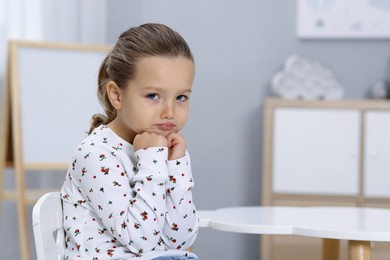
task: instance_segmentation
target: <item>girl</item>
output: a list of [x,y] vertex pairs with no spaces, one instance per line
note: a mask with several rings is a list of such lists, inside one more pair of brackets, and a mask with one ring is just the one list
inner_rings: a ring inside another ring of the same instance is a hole
[[107,117],[94,114],[89,135],[78,147],[67,173],[61,193],[64,211],[64,226],[66,234],[66,259],[132,259],[138,257],[142,259],[197,259],[196,255],[186,250],[194,243],[198,230],[198,222],[192,196],[193,181],[189,156],[186,150],[186,140],[180,133],[187,119],[189,107],[189,101],[194,75],[194,60],[188,45],[178,33],[161,24],[145,24],[128,30],[121,35],[113,48],[101,65],[98,81],[98,95]]

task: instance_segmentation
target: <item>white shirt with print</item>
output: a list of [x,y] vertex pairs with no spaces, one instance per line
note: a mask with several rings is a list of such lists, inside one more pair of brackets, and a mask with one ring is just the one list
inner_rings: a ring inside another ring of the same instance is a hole
[[198,232],[198,221],[194,204],[192,200],[192,189],[194,185],[188,152],[180,159],[168,161],[168,147],[155,147],[134,151],[133,146],[118,136],[108,127],[104,125],[95,129],[78,147],[67,173],[61,192],[64,211],[64,227],[66,235],[66,248],[65,253],[66,259],[128,259],[136,257],[143,259],[151,259],[161,256],[196,256],[192,253],[185,250],[193,244]]

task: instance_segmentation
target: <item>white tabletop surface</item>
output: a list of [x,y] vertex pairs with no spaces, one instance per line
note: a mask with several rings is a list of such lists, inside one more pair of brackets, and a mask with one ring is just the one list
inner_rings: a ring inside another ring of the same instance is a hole
[[233,208],[224,208],[213,211],[198,211],[201,227],[209,227],[214,229],[223,231],[256,234],[289,234],[323,238],[353,240],[372,241],[390,241],[390,209],[347,207],[237,207]]

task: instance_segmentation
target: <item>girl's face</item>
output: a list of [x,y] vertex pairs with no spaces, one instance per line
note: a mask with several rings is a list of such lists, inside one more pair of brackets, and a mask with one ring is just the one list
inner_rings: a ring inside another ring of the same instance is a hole
[[[120,136],[131,143],[136,135],[143,132],[153,132],[166,136],[171,132],[179,132],[184,126],[187,120],[189,109],[189,99],[191,92],[194,75],[194,63],[189,59],[181,56],[175,57],[169,57],[160,56],[156,57],[145,57],[140,59],[137,63],[135,78],[129,81],[127,87],[123,90],[117,88],[117,94],[112,102],[117,111],[117,116],[109,126]],[[109,85],[107,91],[110,92]]]

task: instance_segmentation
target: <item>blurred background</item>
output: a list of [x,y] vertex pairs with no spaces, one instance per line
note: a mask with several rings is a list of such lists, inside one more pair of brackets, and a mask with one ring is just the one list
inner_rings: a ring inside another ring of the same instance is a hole
[[[140,1],[130,0],[0,0],[0,88],[3,89],[8,39],[19,39],[97,44],[113,44],[121,32],[133,26],[151,22],[163,23],[178,31],[187,41],[195,55],[196,73],[192,96],[190,117],[184,131],[191,156],[195,182],[194,199],[198,209],[207,210],[235,206],[255,206],[261,204],[262,154],[262,109],[264,97],[272,95],[270,86],[272,77],[282,66],[287,57],[295,52],[323,62],[330,66],[344,86],[344,99],[362,99],[368,97],[371,86],[380,79],[390,79],[390,39],[319,39],[303,40],[296,37],[296,1],[254,0],[208,0],[191,1],[169,0],[162,1],[144,0]],[[194,250],[201,259],[259,259],[260,236],[220,232],[201,228]],[[15,202],[2,202],[0,220],[0,259],[20,259]],[[39,172],[27,175],[27,186],[32,187],[61,187],[65,173],[59,172],[51,174]],[[13,170],[7,169],[3,187],[9,188],[14,186]],[[32,259],[36,259],[32,233],[30,232]]]

